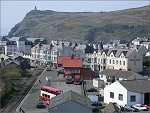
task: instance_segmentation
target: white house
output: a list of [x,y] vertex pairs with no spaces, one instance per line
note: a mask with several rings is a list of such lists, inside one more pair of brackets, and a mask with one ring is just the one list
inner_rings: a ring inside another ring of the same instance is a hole
[[26,39],[22,37],[12,37],[8,40],[16,42],[17,48],[17,52],[20,53],[27,54],[31,54],[31,52],[32,42],[31,42]]
[[32,62],[34,65],[35,62],[41,64],[45,64],[51,61],[50,50],[50,45],[42,44],[39,44],[35,45],[35,46],[31,48],[31,56]]
[[104,49],[96,51],[98,52],[94,51],[94,53],[89,53],[84,56],[86,57],[84,58],[89,59],[90,66],[92,70],[96,70],[101,72],[102,71],[106,69],[122,70],[127,71],[142,72],[143,70],[143,56],[140,51],[139,53],[138,50],[133,48],[129,49],[124,49],[111,48],[107,49]]
[[149,89],[150,84],[150,80],[131,80],[127,81],[117,81],[113,83],[112,84],[105,87],[104,90],[104,103],[108,103],[113,102],[123,106],[127,105],[129,106],[137,104],[146,104],[146,105],[150,104],[150,87]]
[[0,41],[0,45],[3,46],[4,50],[4,52],[3,53],[7,55],[11,55],[23,53],[21,54],[31,54],[31,52],[32,42],[31,42],[24,38],[20,37],[15,37],[9,38],[3,37]]

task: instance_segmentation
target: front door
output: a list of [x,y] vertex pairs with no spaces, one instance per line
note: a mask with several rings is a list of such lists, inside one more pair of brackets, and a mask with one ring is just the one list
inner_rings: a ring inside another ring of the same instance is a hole
[[144,96],[144,104],[148,105],[149,103],[150,105],[150,93],[145,93]]

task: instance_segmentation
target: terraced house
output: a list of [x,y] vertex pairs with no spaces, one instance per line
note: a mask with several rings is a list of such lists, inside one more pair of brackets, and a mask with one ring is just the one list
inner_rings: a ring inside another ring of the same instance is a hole
[[131,49],[133,48],[129,49],[104,49],[97,51],[99,52],[94,52],[93,54],[89,54],[85,56],[88,57],[88,58],[90,62],[90,67],[94,70],[102,71],[106,69],[122,70],[127,71],[141,72],[143,69],[143,58],[141,54],[135,49]]
[[2,49],[0,50],[4,50],[0,53],[4,53],[6,55],[22,54],[29,54],[27,55],[31,54],[31,52],[32,42],[27,40],[28,39],[26,39],[22,37],[13,37],[9,38],[3,37],[0,41],[0,45]]

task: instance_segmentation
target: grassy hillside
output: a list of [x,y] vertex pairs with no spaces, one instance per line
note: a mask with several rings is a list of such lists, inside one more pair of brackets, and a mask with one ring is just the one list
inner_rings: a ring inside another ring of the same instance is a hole
[[144,36],[148,37],[149,36],[150,38],[150,6],[145,6],[145,7],[123,10],[119,11],[105,12],[57,12],[48,10],[44,11],[37,10],[33,10],[26,14],[25,18],[19,23],[14,27],[13,27],[9,33],[9,36],[16,36],[35,37],[43,37],[49,39],[55,39],[76,40],[84,40],[93,41],[104,40],[117,39],[121,39],[130,40],[138,36],[144,37]]

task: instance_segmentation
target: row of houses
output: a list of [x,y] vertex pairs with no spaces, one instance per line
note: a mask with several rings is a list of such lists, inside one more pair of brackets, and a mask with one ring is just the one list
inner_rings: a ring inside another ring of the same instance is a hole
[[136,72],[141,72],[143,69],[143,57],[138,51],[138,50],[131,48],[129,49],[104,49],[97,52],[95,52],[91,54],[87,54],[86,56],[87,60],[88,58],[89,66],[94,70],[102,71],[106,69],[125,70],[126,71],[130,70]]
[[[6,55],[18,55],[31,59],[31,60],[34,66],[38,61],[40,64],[46,64],[51,63],[56,66],[58,56],[70,56],[72,55],[77,56],[84,60],[83,63],[84,67],[88,67],[92,69],[94,71],[98,71],[100,72],[106,69],[124,70],[127,71],[142,72],[143,70],[143,55],[145,55],[147,51],[147,46],[149,49],[149,45],[140,45],[140,47],[132,47],[134,46],[124,48],[120,47],[113,46],[113,48],[111,47],[104,47],[108,44],[96,43],[90,44],[84,43],[80,43],[65,41],[56,41],[52,40],[49,44],[43,43],[45,39],[38,39],[18,37],[6,38],[5,37],[1,39],[0,44],[0,53],[2,53]],[[132,44],[133,42],[132,46],[137,44],[134,44],[135,41],[133,39]],[[149,42],[146,43],[149,44]]]
[[21,37],[17,37],[7,38],[3,37],[0,41],[0,46],[1,50],[0,48],[0,53],[7,54],[5,55],[19,54],[19,53],[26,54],[30,54],[31,52],[32,42],[27,40],[27,39]]

